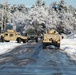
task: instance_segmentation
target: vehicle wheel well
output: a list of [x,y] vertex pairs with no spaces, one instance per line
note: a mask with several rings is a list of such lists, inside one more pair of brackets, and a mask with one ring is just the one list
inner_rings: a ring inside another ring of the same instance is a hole
[[18,38],[16,39],[17,43],[21,43],[22,39],[20,38]]

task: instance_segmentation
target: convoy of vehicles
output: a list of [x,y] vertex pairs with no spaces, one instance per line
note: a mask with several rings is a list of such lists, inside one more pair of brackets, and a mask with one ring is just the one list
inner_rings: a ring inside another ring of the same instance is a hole
[[[31,35],[23,36],[19,34],[21,33],[14,31],[16,30],[7,30],[7,31],[1,34],[1,41],[4,42],[5,41],[6,42],[13,41],[17,41],[17,43],[21,43],[21,42],[25,43],[29,41],[27,40],[36,40],[34,41],[38,42],[38,36],[33,34]],[[53,45],[59,48],[60,48],[60,40],[63,38],[61,36],[56,30],[52,29],[53,30],[49,30],[48,33],[44,34],[43,37],[42,41],[43,45],[43,48],[46,48],[46,46]]]

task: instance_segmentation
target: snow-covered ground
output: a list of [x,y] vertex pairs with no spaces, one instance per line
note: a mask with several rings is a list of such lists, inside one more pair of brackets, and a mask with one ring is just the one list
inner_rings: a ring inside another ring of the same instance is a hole
[[62,40],[61,41],[61,46],[60,47],[63,51],[63,52],[67,53],[67,54],[70,58],[71,60],[75,60],[76,62],[76,39],[64,39]]
[[20,45],[21,45],[23,44],[19,44],[15,42],[3,42],[5,43],[0,42],[0,55],[11,51],[12,49]]
[[[63,39],[62,38],[60,47],[62,50],[61,51],[65,53],[67,53],[68,57],[69,55],[71,60],[76,60],[76,39]],[[1,43],[0,41],[0,55],[11,51],[12,49],[18,46],[23,45],[21,44],[23,43],[19,44],[15,42],[10,42],[6,43],[8,42]]]

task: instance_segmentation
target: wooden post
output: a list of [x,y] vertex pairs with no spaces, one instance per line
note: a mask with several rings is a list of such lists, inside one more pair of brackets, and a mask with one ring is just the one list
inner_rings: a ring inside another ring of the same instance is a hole
[[3,29],[4,33],[6,30],[6,24],[7,16],[6,12],[7,0],[4,0],[4,4],[3,11]]

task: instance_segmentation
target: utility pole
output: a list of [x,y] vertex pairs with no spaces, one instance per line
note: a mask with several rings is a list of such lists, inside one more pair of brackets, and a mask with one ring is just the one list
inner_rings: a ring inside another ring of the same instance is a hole
[[[2,8],[0,8],[0,34],[2,30]],[[0,0],[0,4],[1,4],[1,0]]]
[[3,27],[3,29],[2,27],[4,33],[6,30],[6,25],[7,15],[6,10],[7,4],[7,0],[4,0],[3,11],[3,25],[2,23]]

